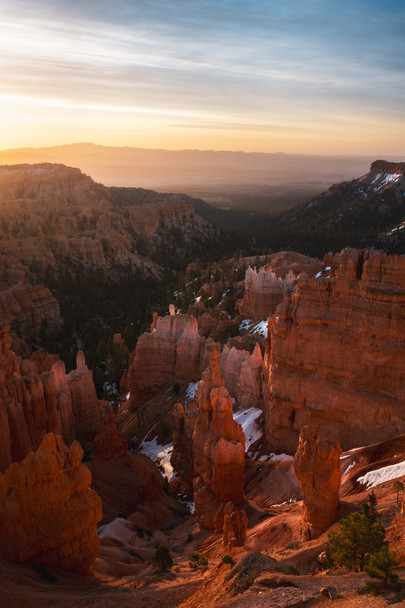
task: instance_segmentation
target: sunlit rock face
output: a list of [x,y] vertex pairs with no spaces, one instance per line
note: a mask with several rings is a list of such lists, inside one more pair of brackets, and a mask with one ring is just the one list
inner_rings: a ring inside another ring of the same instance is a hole
[[262,380],[264,364],[260,346],[257,342],[252,354],[244,350],[237,349],[226,344],[219,358],[220,371],[226,387],[231,395],[237,400],[239,404],[246,408],[256,406],[262,400]]
[[298,275],[303,273],[307,276],[313,276],[323,267],[319,260],[294,252],[282,251],[270,256],[270,262],[258,270],[249,267],[246,272],[244,297],[239,306],[240,313],[252,319],[260,320],[275,313],[277,306],[289,295],[295,290],[295,281]]
[[96,435],[101,433],[105,451],[108,436],[114,443],[113,451],[118,449],[119,440],[114,436],[118,429],[113,429],[115,422],[111,418],[108,407],[98,400],[94,387],[92,371],[87,368],[83,354],[80,350],[77,357],[77,369],[66,375],[64,363],[56,356],[45,353],[33,355],[31,359],[21,359],[10,349],[11,341],[8,324],[2,324],[0,330],[0,471],[5,471],[12,462],[19,462],[31,451],[37,450],[44,436],[50,432],[61,436],[67,445],[76,439],[92,442]]
[[193,439],[194,471],[194,496],[196,511],[201,526],[210,530],[222,530],[223,524],[223,504],[232,501],[237,507],[242,503],[244,496],[244,481],[243,477],[245,454],[245,439],[242,427],[233,420],[232,405],[232,400],[221,378],[218,361],[220,353],[220,346],[212,343],[208,348],[210,359],[210,364],[198,386],[196,398],[199,408],[199,414],[194,426]]
[[250,267],[246,270],[244,298],[240,304],[239,308],[241,313],[251,318],[259,320],[269,315],[274,313],[278,305],[293,289],[295,278],[296,278],[292,271],[283,279],[279,277],[270,269],[260,268],[258,272]]
[[318,537],[324,532],[335,522],[339,503],[339,493],[341,478],[340,458],[342,451],[340,444],[332,444],[318,435],[315,427],[308,425],[301,430],[298,447],[294,459],[294,470],[297,477],[300,482],[303,499],[301,526],[301,534],[303,538],[310,540]]
[[266,435],[274,450],[294,453],[297,446],[300,429],[308,423],[314,424],[323,437],[339,441],[344,449],[381,441],[405,431],[405,405],[403,388],[405,380],[405,256],[396,255],[390,256],[378,251],[346,249],[339,254],[325,256],[328,272],[325,277],[298,280],[296,293],[281,304],[268,336],[266,363],[268,370],[268,391],[264,391],[266,404]]
[[69,450],[65,447],[60,437],[49,434],[44,437],[40,446],[36,452],[30,452],[21,463],[11,465],[4,475],[0,474],[0,553],[3,558],[15,562],[22,563],[28,561],[59,568],[80,574],[88,573],[98,552],[99,540],[97,533],[97,524],[102,518],[101,500],[95,492],[90,489],[91,475],[89,469],[80,463],[84,452],[78,443],[74,442]]
[[133,360],[128,373],[128,381],[130,390],[132,407],[157,393],[161,390],[175,383],[181,384],[197,381],[200,377],[205,339],[199,336],[197,321],[193,316],[175,314],[172,308],[171,313],[162,318],[155,318],[150,332],[143,333],[138,340]]

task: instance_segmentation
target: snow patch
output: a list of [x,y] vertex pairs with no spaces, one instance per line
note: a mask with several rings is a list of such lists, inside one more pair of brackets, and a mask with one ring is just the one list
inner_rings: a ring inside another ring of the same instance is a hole
[[149,441],[143,440],[139,448],[139,452],[150,458],[159,467],[163,469],[163,475],[169,482],[175,478],[175,473],[170,461],[173,448],[173,444],[171,443],[164,446],[158,445],[156,437]]
[[395,479],[399,477],[405,476],[405,461],[400,463],[399,463],[371,471],[357,479],[358,482],[364,484],[369,489],[388,481]]
[[189,382],[188,387],[186,390],[186,394],[185,392],[186,397],[195,398],[197,389],[199,382],[197,381],[198,382],[190,383]]
[[98,536],[101,538],[109,538],[114,539],[120,541],[124,543],[129,543],[131,539],[134,535],[134,532],[127,521],[123,518],[118,517],[108,524],[99,527],[98,532]]
[[273,461],[281,461],[290,460],[294,457],[293,456],[285,454],[286,453],[279,454],[271,453],[267,455],[262,455],[259,459],[260,462]]
[[252,407],[248,409],[237,412],[234,416],[234,420],[242,426],[246,439],[245,449],[248,451],[251,445],[255,442],[262,437],[262,431],[257,423],[259,417],[263,413],[261,409]]

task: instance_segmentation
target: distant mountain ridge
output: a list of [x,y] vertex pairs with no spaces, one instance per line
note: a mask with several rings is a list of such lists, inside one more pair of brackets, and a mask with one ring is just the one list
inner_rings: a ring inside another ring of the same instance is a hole
[[[381,247],[393,252],[403,252],[405,243],[399,227],[405,219],[405,162],[391,162],[384,160],[377,160],[371,164],[369,172],[359,178],[346,182],[338,183],[330,187],[328,191],[281,215],[275,222],[275,229],[283,234],[283,238],[296,249],[311,253],[311,247],[317,244],[325,250],[338,250],[348,245],[355,247],[370,246]],[[298,243],[303,243],[301,250]],[[394,229],[394,233],[388,233]]]

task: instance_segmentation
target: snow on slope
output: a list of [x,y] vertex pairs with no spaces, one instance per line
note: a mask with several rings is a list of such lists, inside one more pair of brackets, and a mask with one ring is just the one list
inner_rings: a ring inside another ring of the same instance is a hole
[[380,468],[373,471],[370,471],[365,475],[358,478],[357,481],[365,485],[369,489],[388,481],[393,480],[400,477],[405,476],[405,461],[396,464]]
[[234,416],[234,420],[242,426],[246,439],[245,450],[248,451],[251,445],[255,442],[262,437],[262,431],[258,425],[257,421],[261,414],[263,413],[261,409],[256,408],[252,407],[252,408],[237,412]]
[[175,473],[171,464],[170,459],[174,445],[171,443],[164,446],[158,445],[156,437],[149,441],[143,440],[139,448],[139,452],[147,456],[160,467],[164,470],[163,475],[169,482],[175,477]]

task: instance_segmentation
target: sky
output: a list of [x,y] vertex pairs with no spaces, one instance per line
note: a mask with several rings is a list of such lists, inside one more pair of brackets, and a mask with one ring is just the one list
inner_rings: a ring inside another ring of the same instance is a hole
[[235,150],[291,153],[395,155],[405,161],[405,1],[397,0],[95,0],[0,0],[2,31],[0,39],[0,149],[59,145],[77,142],[150,148]]

